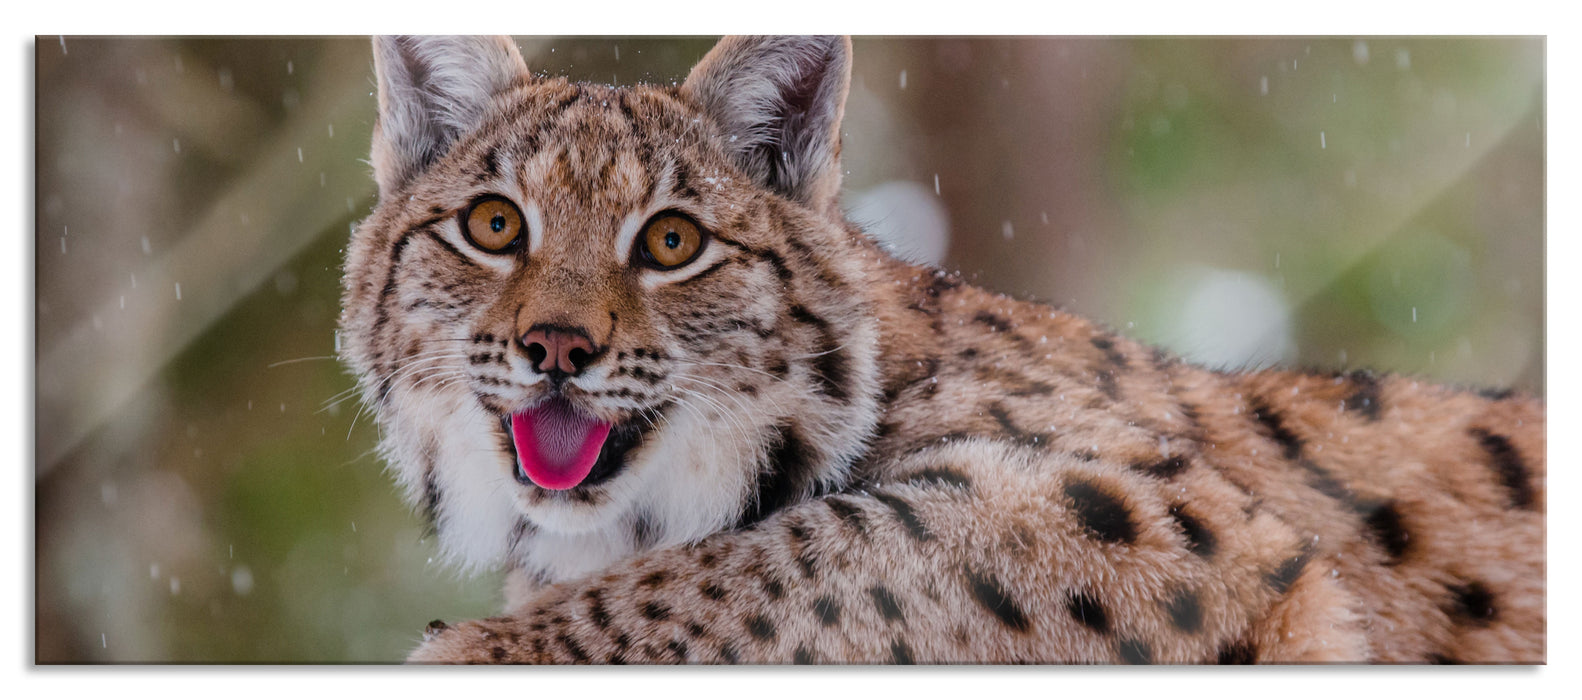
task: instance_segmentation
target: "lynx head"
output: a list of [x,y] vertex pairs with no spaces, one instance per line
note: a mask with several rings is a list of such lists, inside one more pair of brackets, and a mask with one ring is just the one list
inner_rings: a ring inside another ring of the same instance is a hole
[[841,484],[877,420],[877,329],[864,264],[877,254],[839,213],[839,127],[849,80],[850,41],[825,37],[726,38],[677,86],[608,87],[533,76],[509,38],[402,38],[373,41],[380,110],[371,153],[379,204],[352,236],[344,275],[343,353],[380,425],[382,450],[406,495],[431,517],[446,555],[465,566],[535,566],[546,579],[578,572],[533,559],[532,547],[572,546],[622,551],[685,542],[752,520],[789,501]]

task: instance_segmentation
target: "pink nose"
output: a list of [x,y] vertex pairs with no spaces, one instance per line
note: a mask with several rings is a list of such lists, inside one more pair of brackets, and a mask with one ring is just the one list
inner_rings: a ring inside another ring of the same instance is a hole
[[581,329],[556,326],[540,325],[534,327],[521,337],[521,342],[527,353],[531,365],[540,372],[547,374],[575,375],[591,361],[596,352],[594,344]]

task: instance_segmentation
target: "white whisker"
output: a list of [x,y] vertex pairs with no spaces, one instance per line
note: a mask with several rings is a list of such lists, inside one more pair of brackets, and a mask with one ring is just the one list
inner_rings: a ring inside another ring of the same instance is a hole
[[325,356],[315,356],[298,358],[274,362],[265,366],[271,369],[280,366],[310,361],[329,360],[338,359],[339,356],[331,355]]

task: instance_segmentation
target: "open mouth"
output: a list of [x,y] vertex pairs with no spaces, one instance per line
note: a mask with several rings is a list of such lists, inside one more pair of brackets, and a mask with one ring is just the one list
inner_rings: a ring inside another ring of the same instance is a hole
[[554,397],[542,402],[530,410],[502,417],[501,422],[516,456],[515,478],[523,484],[531,483],[547,490],[561,491],[598,484],[614,476],[625,463],[626,453],[641,442],[646,431],[638,428],[635,421],[614,424],[602,421],[578,409],[562,397]]

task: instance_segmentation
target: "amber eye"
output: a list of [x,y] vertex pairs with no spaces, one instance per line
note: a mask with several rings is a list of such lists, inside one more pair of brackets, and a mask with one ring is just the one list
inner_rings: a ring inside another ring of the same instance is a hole
[[463,221],[465,233],[469,241],[477,247],[488,252],[503,252],[517,243],[521,237],[522,227],[522,216],[516,207],[509,201],[496,196],[476,201],[467,212]]
[[639,259],[652,267],[663,270],[675,269],[695,259],[705,243],[703,231],[693,220],[677,212],[666,212],[657,215],[646,224],[638,241],[637,250]]

